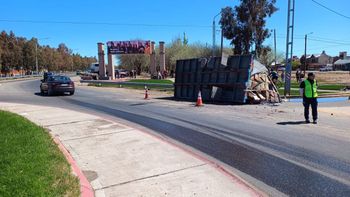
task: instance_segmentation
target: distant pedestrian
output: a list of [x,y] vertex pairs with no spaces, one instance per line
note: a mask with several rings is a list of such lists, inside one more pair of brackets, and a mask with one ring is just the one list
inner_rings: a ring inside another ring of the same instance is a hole
[[117,69],[115,74],[117,79],[121,78],[120,77],[119,69],[118,71]]
[[158,71],[158,76],[157,77],[159,80],[162,79],[162,75],[160,71]]
[[299,85],[304,81],[304,79],[305,75],[302,73],[301,73],[298,81]]
[[279,76],[278,78],[278,73],[275,71],[271,70],[270,74],[268,75],[271,77],[272,81],[276,86],[278,81]]
[[307,79],[303,81],[300,85],[300,93],[302,94],[303,98],[304,111],[304,115],[306,123],[310,123],[309,114],[309,110],[311,104],[312,111],[313,123],[316,124],[317,124],[318,114],[317,109],[318,103],[317,99],[318,95],[317,90],[317,80],[316,82],[314,73],[309,73]]
[[130,78],[133,78],[134,77],[133,74],[134,76],[134,72],[133,68],[130,72]]
[[299,82],[301,73],[301,71],[299,67],[296,71],[296,78],[297,82]]
[[284,83],[285,79],[285,71],[283,70],[281,74],[281,79]]

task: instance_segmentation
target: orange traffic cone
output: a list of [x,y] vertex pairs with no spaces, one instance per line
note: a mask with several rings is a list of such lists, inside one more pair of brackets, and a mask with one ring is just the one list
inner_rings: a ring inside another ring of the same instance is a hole
[[203,105],[201,93],[201,91],[199,91],[197,101],[195,106],[198,107],[204,106]]
[[145,85],[145,94],[144,98],[145,100],[149,99],[148,90],[148,89]]

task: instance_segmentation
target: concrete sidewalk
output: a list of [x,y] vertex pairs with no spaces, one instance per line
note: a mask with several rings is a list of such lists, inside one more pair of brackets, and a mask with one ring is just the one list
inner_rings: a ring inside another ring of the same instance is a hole
[[93,187],[96,196],[148,196],[152,197],[159,196],[217,196],[221,197],[228,196],[257,196],[261,195],[237,177],[223,171],[197,156],[171,143],[146,133],[115,122],[109,121],[96,116],[59,108],[8,103],[0,103],[0,109],[7,110],[19,114],[40,125],[50,130],[51,134],[59,139],[70,153]]

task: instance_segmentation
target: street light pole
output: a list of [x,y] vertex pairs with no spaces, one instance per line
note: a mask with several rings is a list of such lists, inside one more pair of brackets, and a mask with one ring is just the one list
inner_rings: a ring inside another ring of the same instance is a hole
[[274,56],[275,68],[276,72],[278,70],[277,67],[277,49],[276,34],[276,29],[274,29]]
[[212,50],[212,54],[213,58],[215,56],[216,42],[216,25],[215,21],[217,16],[219,16],[222,12],[221,10],[218,14],[213,17],[213,43]]
[[216,40],[216,31],[215,22],[215,18],[214,16],[213,23],[213,35],[211,36],[213,36],[212,40],[213,38],[212,45],[213,45],[212,48],[212,55],[214,58],[215,54],[215,48],[216,42],[215,44]]
[[38,43],[39,42],[36,42],[35,47],[35,51],[36,57],[35,55],[36,67],[36,75],[40,74],[39,73],[39,72],[38,69],[39,71],[38,66],[38,60],[37,53],[38,55],[37,51],[38,45],[37,47]]
[[307,63],[306,65],[307,59],[307,41],[308,35],[314,34],[312,33],[314,32],[309,32],[311,33],[305,34],[305,43],[304,58],[304,69],[303,70],[305,76],[306,73],[306,69]]
[[223,29],[221,29],[221,56],[223,52]]
[[38,61],[38,41],[41,40],[45,40],[50,38],[40,38],[42,39],[37,39],[37,42],[35,44],[35,58],[36,64],[35,62],[36,66],[36,74],[38,75],[39,74]]

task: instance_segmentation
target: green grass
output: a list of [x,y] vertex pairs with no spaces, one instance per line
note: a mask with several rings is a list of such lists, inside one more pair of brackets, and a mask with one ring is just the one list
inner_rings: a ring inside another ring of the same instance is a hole
[[325,90],[340,90],[345,88],[346,86],[342,84],[320,84],[318,88],[318,89]]
[[[321,84],[319,83],[318,89],[321,90],[340,90],[345,88],[345,85],[343,84]],[[299,83],[298,83],[294,81],[292,81],[291,86],[291,88],[299,88]],[[284,83],[279,83],[278,86],[280,87],[284,87]]]
[[132,82],[145,83],[150,83],[165,84],[173,84],[173,81],[164,79],[160,80],[154,79],[131,79],[133,80],[129,80],[128,82]]
[[46,130],[34,124],[22,117],[8,112],[0,111],[0,197],[25,196],[80,196],[80,189],[79,180],[72,174],[70,166]]
[[[293,90],[293,89],[290,91],[291,95],[289,96],[300,96],[299,90]],[[330,95],[335,93],[333,92],[318,92],[318,95],[321,96]],[[279,89],[279,92],[282,97],[284,94],[284,89]]]

